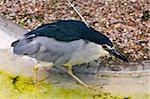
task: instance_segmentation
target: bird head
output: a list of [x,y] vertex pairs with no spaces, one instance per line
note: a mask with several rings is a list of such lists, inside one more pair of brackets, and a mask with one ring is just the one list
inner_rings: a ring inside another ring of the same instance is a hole
[[129,62],[127,58],[124,56],[112,46],[110,46],[106,44],[102,44],[103,49],[107,51],[112,55],[120,59],[121,60],[126,61],[124,62]]

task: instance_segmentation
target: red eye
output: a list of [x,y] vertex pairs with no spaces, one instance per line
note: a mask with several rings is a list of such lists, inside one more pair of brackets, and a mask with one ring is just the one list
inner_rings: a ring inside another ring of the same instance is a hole
[[107,48],[107,45],[105,44],[102,45],[103,48]]

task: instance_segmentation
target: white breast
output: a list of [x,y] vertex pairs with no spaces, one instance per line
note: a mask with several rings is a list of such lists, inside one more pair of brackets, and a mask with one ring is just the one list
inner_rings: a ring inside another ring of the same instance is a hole
[[85,45],[81,47],[73,54],[71,58],[66,64],[67,65],[73,65],[78,64],[87,63],[91,61],[95,60],[102,56],[104,56],[108,54],[110,54],[105,50],[103,49],[101,45],[93,43],[94,42],[88,42],[90,43],[85,43]]

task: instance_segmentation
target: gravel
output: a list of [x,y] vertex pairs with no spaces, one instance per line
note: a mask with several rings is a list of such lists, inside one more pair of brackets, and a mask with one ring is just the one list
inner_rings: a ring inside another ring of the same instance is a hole
[[[132,61],[142,60],[146,60],[150,59],[150,0],[72,0],[72,4],[76,7],[88,23],[97,30],[103,33],[109,37],[110,37],[114,44],[118,49],[118,50],[122,52]],[[41,25],[42,24],[53,22],[57,20],[64,19],[76,19],[81,20],[80,18],[72,8],[68,4],[66,0],[5,0],[5,2],[0,4],[0,14],[2,15],[6,18],[12,20],[16,23],[20,25],[20,26],[29,30],[33,29]]]

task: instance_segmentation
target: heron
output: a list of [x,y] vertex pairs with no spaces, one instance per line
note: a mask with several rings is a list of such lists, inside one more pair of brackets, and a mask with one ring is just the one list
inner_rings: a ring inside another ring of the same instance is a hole
[[[66,66],[67,68],[66,72],[70,75],[82,85],[87,87],[88,85],[81,80],[73,73],[72,68],[73,65],[79,65],[84,63],[88,63],[99,58],[107,55],[110,54],[118,58],[123,61],[128,62],[128,60],[123,54],[116,50],[111,41],[108,37],[91,27],[87,27],[85,23],[81,21],[77,20],[59,20],[55,22],[42,25],[35,29],[23,35],[23,38],[21,38],[13,42],[11,45],[13,48],[13,52],[18,55],[25,55],[36,59],[38,62],[53,63],[53,66]],[[39,66],[35,66],[35,70],[37,73],[38,67]],[[35,83],[37,80],[37,75],[34,80]]]

